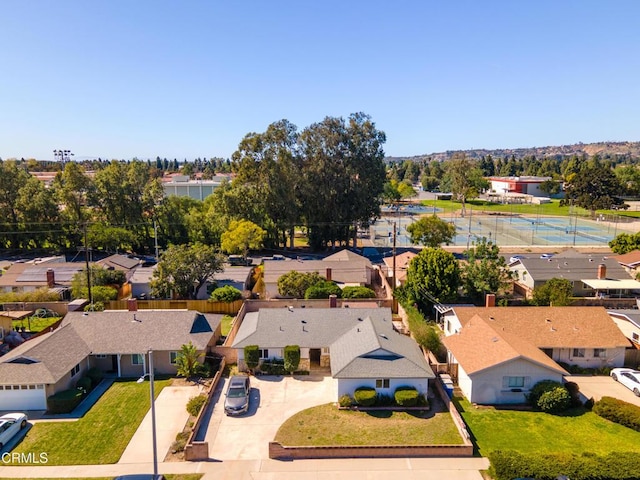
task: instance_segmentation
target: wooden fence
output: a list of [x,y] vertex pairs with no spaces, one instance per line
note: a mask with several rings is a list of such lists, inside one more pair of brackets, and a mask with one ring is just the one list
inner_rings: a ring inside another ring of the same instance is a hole
[[[243,300],[238,300],[234,302],[213,302],[206,300],[137,300],[137,308],[140,310],[146,310],[150,309],[155,310],[185,310],[198,311],[202,313],[212,313],[234,315],[239,311],[243,303]],[[128,300],[119,300],[117,301],[110,301],[105,307],[110,310],[128,310]]]

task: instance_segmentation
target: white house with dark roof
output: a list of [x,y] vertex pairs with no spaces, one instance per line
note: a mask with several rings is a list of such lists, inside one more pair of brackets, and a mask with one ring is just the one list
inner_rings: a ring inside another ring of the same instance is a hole
[[586,255],[579,257],[558,255],[550,258],[521,258],[509,265],[509,269],[517,275],[514,285],[514,292],[522,294],[528,298],[532,296],[533,290],[553,278],[568,279],[572,284],[574,297],[595,297],[600,296],[623,297],[633,297],[640,289],[640,282],[633,279],[615,259],[604,257],[595,257]]
[[640,349],[640,310],[636,309],[610,309],[608,313],[621,331],[636,347]]
[[148,359],[146,354],[151,348],[154,353],[154,370],[159,373],[176,374],[176,356],[182,345],[192,343],[201,354],[207,352],[220,335],[220,324],[222,315],[207,314],[191,311],[175,311],[144,310],[135,312],[123,311],[87,312],[70,312],[56,330],[24,343],[0,358],[0,410],[45,410],[47,397],[59,391],[74,387],[77,381],[90,368],[95,367],[119,377],[136,377],[148,372]]
[[410,338],[400,334],[393,328],[391,310],[387,308],[262,308],[258,312],[246,313],[232,346],[237,350],[239,368],[245,369],[244,356],[244,347],[255,344],[259,347],[261,360],[282,359],[286,345],[296,345],[300,347],[301,355],[300,370],[330,366],[332,376],[338,380],[338,395],[352,394],[356,388],[369,385],[382,394],[392,395],[398,386],[413,386],[423,394],[427,393],[429,379],[434,375],[417,344]]

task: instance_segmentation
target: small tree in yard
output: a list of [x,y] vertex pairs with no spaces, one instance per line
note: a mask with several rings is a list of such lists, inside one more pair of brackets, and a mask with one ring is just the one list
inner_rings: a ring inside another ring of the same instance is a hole
[[183,376],[188,379],[195,375],[199,367],[199,359],[201,355],[190,341],[188,344],[183,344],[176,357],[177,373],[178,375]]
[[534,288],[533,295],[533,304],[540,306],[546,306],[550,305],[555,306],[567,306],[571,304],[571,298],[573,291],[572,283],[568,279],[558,278],[552,278],[539,287]]
[[297,345],[291,345],[285,346],[284,353],[284,366],[285,370],[291,374],[297,370],[299,365],[301,356],[300,351],[300,347]]
[[242,298],[242,292],[236,288],[230,285],[225,285],[214,290],[211,295],[210,298],[211,301],[218,301],[230,303]]
[[259,351],[259,347],[256,345],[249,345],[244,347],[244,359],[248,369],[251,371],[255,370],[258,367],[260,358]]

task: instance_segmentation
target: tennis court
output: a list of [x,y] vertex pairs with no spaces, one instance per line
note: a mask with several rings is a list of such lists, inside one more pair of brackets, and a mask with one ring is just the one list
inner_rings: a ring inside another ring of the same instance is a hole
[[[557,217],[489,214],[479,215],[471,213],[465,217],[455,216],[436,209],[434,213],[439,214],[440,218],[455,224],[457,233],[451,244],[455,246],[466,246],[481,238],[485,237],[500,246],[606,246],[619,232],[617,223],[603,222],[575,217]],[[392,235],[394,222],[398,227],[396,246],[412,246],[406,230],[407,226],[419,219],[424,212],[419,212],[401,212],[392,216],[384,216],[371,227],[370,236],[374,245],[388,247],[392,245]],[[430,214],[435,209],[429,209]]]

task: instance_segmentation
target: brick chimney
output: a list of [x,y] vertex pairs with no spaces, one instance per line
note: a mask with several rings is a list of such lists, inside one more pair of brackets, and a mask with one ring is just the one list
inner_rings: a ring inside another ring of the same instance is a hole
[[137,299],[133,298],[127,300],[127,310],[133,312],[138,311],[138,308]]
[[597,278],[600,279],[606,279],[606,265],[604,264],[599,264],[598,267]]
[[326,268],[326,277],[327,281],[332,281],[332,269],[330,268]]
[[487,308],[491,307],[495,307],[496,303],[496,295],[494,294],[486,294],[485,301],[485,305]]
[[54,288],[55,286],[55,273],[53,269],[49,268],[46,272],[46,276],[47,286],[49,288]]
[[332,308],[336,308],[337,306],[337,297],[335,294],[329,296],[329,307]]

